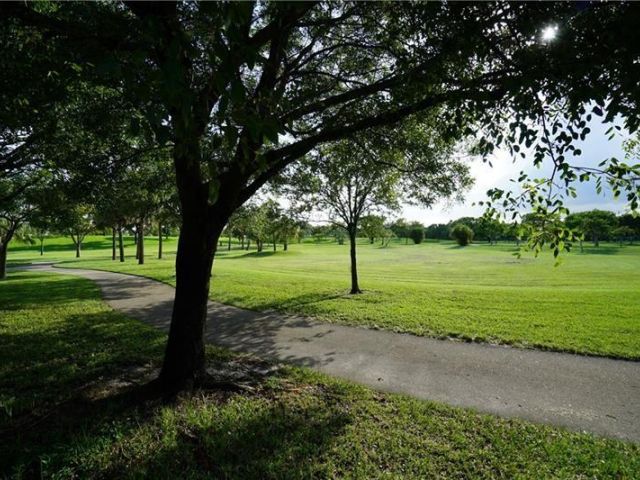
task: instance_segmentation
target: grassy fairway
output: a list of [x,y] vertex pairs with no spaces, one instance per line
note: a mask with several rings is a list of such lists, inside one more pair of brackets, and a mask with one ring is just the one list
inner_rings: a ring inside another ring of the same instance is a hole
[[[161,356],[165,335],[108,309],[99,299],[99,292],[88,280],[66,276],[20,272],[0,284],[0,474],[18,478],[342,478],[348,476],[356,478],[638,478],[640,474],[640,447],[520,421],[511,421],[391,394],[384,394],[302,369],[283,367],[266,377],[244,379],[242,391],[202,390],[166,404],[138,385],[153,376]],[[258,360],[210,349],[207,356],[217,371],[254,371]]]
[[[481,245],[459,248],[448,242],[417,245],[394,244],[388,249],[362,242],[359,249],[362,295],[348,296],[348,247],[329,243],[292,245],[289,251],[255,253],[233,249],[230,253],[223,249],[217,256],[211,298],[222,302],[259,310],[270,308],[319,317],[326,320],[433,336],[444,336],[636,359],[640,356],[640,247],[608,245],[566,255],[564,263],[555,269],[550,254],[535,259],[530,256],[519,260],[512,255],[514,247]],[[101,237],[91,239],[92,245],[104,248],[85,251],[86,258],[75,264],[70,246],[65,251],[59,242],[42,258],[70,260],[66,265],[115,270],[148,276],[170,283],[174,281],[174,258],[172,254],[162,261],[153,259],[154,239],[148,239],[146,266],[137,266],[131,258],[124,264],[103,259],[110,254],[108,241]],[[10,260],[25,261],[39,257],[28,249],[10,252]],[[165,245],[168,252],[175,250],[175,241]]]

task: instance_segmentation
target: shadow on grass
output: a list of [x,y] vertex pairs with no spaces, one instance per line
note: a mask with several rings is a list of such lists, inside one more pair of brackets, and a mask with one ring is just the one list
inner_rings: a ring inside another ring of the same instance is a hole
[[224,250],[216,253],[216,259],[218,259],[218,254],[221,254],[220,259],[253,259],[258,258],[269,257],[280,254],[284,253],[288,253],[281,250],[276,251],[270,250],[264,250],[261,252],[253,251],[249,251],[243,254],[230,256],[226,256],[235,251],[232,250],[231,252]]
[[[220,478],[282,478],[283,471],[299,478],[309,476],[314,457],[321,457],[352,419],[339,404],[339,394],[329,386],[315,386],[312,394],[301,397],[295,385],[290,393],[277,368],[252,378],[250,390],[233,391],[211,386],[168,402],[159,395],[151,381],[157,374],[165,338],[163,334],[150,327],[111,311],[98,301],[98,289],[86,279],[30,272],[20,272],[0,285],[0,306],[5,307],[9,299],[13,310],[0,309],[4,322],[0,335],[0,477],[45,478],[56,476],[79,478],[111,478],[134,477],[163,478],[205,477]],[[246,365],[255,360],[242,360],[210,348],[208,359],[215,372],[238,371],[238,364]],[[174,419],[167,423],[166,412],[171,411]]]
[[[214,422],[205,421],[203,425],[181,425],[177,430],[174,445],[161,449],[133,468],[129,467],[127,473],[132,476],[155,478],[178,478],[193,477],[250,479],[313,478],[322,458],[352,421],[350,414],[343,409],[329,396],[314,398],[306,398],[304,403],[285,395],[270,398],[259,395],[233,399],[233,403],[224,403],[216,407],[217,415]],[[125,471],[115,471],[117,477]]]
[[575,252],[584,255],[616,255],[622,253],[627,246],[611,245],[602,245],[598,247],[592,246],[584,246],[581,252],[579,246],[574,245],[573,250]]

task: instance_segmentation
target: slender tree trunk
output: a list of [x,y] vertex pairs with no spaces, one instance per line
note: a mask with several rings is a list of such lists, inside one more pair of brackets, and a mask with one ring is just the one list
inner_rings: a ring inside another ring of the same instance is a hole
[[5,279],[6,277],[6,267],[7,257],[8,241],[4,242],[5,241],[0,241],[0,280]]
[[244,250],[245,246],[245,239],[244,235],[240,237],[241,245],[241,249]]
[[116,259],[116,228],[114,227],[112,227],[112,261],[115,261]]
[[356,228],[349,228],[348,235],[349,233],[350,247],[350,254],[351,276],[351,294],[357,294],[362,293],[359,286],[358,277],[357,267],[356,248]]
[[283,242],[283,250],[286,251],[288,250],[288,240],[286,236],[285,235]]
[[81,254],[81,240],[80,233],[76,233],[75,238],[72,235],[72,240],[74,241],[76,249],[76,258],[80,258]]
[[163,253],[163,242],[162,229],[162,225],[160,222],[158,225],[158,259],[162,259]]
[[231,245],[232,237],[230,232],[228,236],[228,241],[227,250],[230,251],[231,249]]
[[251,239],[247,238],[246,245],[246,251],[248,251],[250,247],[250,240]]
[[44,238],[40,238],[40,256],[43,256],[44,252]]
[[141,221],[138,226],[137,230],[139,230],[138,241],[138,264],[140,265],[144,264],[144,240],[143,221]]
[[124,230],[120,224],[118,227],[118,233],[119,253],[119,258],[120,262],[124,262],[125,260],[124,253],[123,234],[122,230]]
[[272,240],[273,240],[273,250],[275,253],[277,249],[276,242],[276,237],[274,236]]

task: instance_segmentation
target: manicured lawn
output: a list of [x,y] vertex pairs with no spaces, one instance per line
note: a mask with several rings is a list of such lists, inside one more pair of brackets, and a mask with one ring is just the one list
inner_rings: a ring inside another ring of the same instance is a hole
[[206,389],[169,401],[158,398],[141,386],[154,375],[161,358],[164,334],[114,312],[99,300],[99,292],[88,280],[61,275],[13,272],[8,280],[0,282],[0,390],[2,397],[0,432],[0,472],[16,478],[261,478],[550,478],[638,478],[640,474],[640,446],[513,420],[507,420],[391,394],[384,394],[298,368],[281,367],[262,377],[255,372],[267,370],[259,360],[210,348],[207,358],[215,372],[250,373],[238,382],[242,390]]
[[[319,244],[312,242],[291,245],[289,252],[246,252],[235,247],[229,252],[223,247],[216,258],[211,299],[256,310],[273,309],[318,317],[325,320],[432,336],[443,336],[635,359],[640,357],[640,246],[605,245],[566,255],[558,268],[548,253],[535,260],[530,254],[519,259],[513,256],[514,245],[475,245],[461,249],[448,242],[417,245],[394,244],[386,249],[363,241],[359,248],[361,284],[366,293],[358,296],[349,296],[348,247],[328,242]],[[64,265],[113,270],[144,275],[169,283],[174,283],[175,239],[165,243],[166,259],[155,260],[156,239],[148,238],[146,264],[139,267],[130,256],[124,264],[111,261],[108,237],[92,237],[81,261],[76,263],[69,240],[53,239],[44,258],[29,249],[11,250],[9,259],[15,262],[45,259],[66,260]]]

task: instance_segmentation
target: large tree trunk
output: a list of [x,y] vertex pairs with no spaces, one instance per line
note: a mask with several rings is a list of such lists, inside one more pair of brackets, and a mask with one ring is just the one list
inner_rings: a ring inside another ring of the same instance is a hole
[[362,293],[359,287],[358,278],[357,266],[356,249],[356,235],[357,233],[355,228],[350,228],[348,232],[349,233],[350,247],[351,278],[351,294],[357,294]]
[[206,324],[207,308],[212,264],[219,238],[225,222],[209,225],[203,219],[183,214],[182,227],[180,231],[176,262],[176,286],[171,325],[160,380],[165,389],[172,391],[191,387],[205,372],[204,332]]
[[162,229],[162,225],[160,222],[158,225],[158,259],[162,259],[163,251],[163,242]]
[[138,238],[138,246],[137,250],[138,254],[138,264],[140,265],[144,264],[144,239],[143,222],[140,222],[136,230],[139,231]]
[[119,254],[119,258],[120,262],[124,262],[125,260],[124,254],[123,233],[122,234],[123,227],[120,225],[118,225],[118,234]]
[[2,241],[0,241],[0,280],[6,278],[6,266],[7,258],[8,240],[6,243]]
[[116,259],[116,228],[114,227],[112,227],[112,260],[115,261]]

